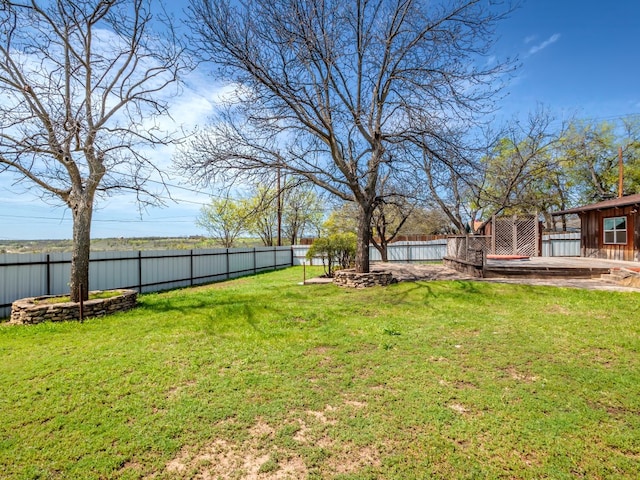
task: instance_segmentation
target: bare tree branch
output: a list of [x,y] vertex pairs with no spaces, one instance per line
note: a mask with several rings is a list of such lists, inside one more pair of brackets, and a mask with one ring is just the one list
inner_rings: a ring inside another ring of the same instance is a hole
[[371,217],[380,196],[380,180],[396,176],[406,162],[402,154],[417,137],[433,143],[445,129],[440,125],[463,124],[470,128],[478,115],[491,109],[491,101],[499,87],[495,82],[512,68],[511,62],[488,63],[485,57],[491,50],[494,26],[509,11],[478,0],[429,1],[425,0],[247,0],[240,3],[227,0],[191,0],[190,7],[194,32],[192,43],[203,60],[214,62],[224,78],[238,87],[226,110],[215,118],[210,130],[202,132],[179,156],[176,163],[204,181],[251,176],[278,168],[310,181],[342,199],[355,202],[359,207],[357,270],[365,273],[369,268],[368,250]]
[[96,195],[125,189],[134,191],[143,202],[159,200],[156,193],[146,188],[144,183],[153,175],[164,179],[161,170],[142,154],[144,147],[166,144],[176,140],[175,132],[160,132],[154,124],[156,117],[167,113],[167,103],[158,94],[172,85],[177,85],[178,76],[187,66],[183,58],[184,49],[177,40],[170,25],[165,28],[166,36],[160,36],[151,28],[161,19],[151,14],[151,0],[73,0],[41,2],[35,0],[30,2],[4,1],[0,16],[0,29],[5,34],[0,41],[0,162],[5,174],[13,172],[17,182],[30,182],[62,201],[71,209],[74,221],[74,248],[71,284],[72,299],[79,300],[80,285],[88,293],[88,261],[91,218]]

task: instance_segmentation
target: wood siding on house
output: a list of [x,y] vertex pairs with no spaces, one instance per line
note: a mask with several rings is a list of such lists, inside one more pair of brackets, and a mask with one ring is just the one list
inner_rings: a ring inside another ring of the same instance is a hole
[[[580,212],[581,224],[581,256],[593,258],[628,261],[640,261],[640,217],[637,206],[632,205],[621,207]],[[604,244],[604,228],[603,224],[606,217],[627,217],[627,244]]]

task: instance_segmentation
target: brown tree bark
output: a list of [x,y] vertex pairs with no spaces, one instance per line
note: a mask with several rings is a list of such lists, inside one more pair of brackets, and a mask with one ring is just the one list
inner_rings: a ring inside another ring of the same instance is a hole
[[70,280],[70,297],[72,302],[86,301],[88,299],[89,283],[90,247],[90,241],[91,237],[90,233],[93,207],[93,199],[81,198],[72,209],[73,221],[73,245]]
[[371,239],[371,224],[372,210],[371,205],[360,205],[360,211],[358,216],[357,229],[357,238],[355,262],[355,269],[357,273],[369,273],[370,269],[369,252],[369,246]]
[[[0,99],[0,174],[13,173],[18,181],[29,182],[68,206],[72,212],[74,245],[69,285],[72,302],[88,298],[91,218],[96,195],[125,190],[133,191],[141,204],[162,204],[161,194],[145,188],[146,181],[155,178],[164,179],[163,173],[143,152],[149,145],[165,145],[177,140],[177,133],[150,126],[153,119],[167,114],[169,101],[159,96],[160,91],[176,82],[179,73],[187,68],[182,54],[183,48],[167,19],[152,14],[152,0],[102,1],[66,0],[62,2],[29,2],[3,1],[0,11]],[[108,40],[102,32],[110,33]]]

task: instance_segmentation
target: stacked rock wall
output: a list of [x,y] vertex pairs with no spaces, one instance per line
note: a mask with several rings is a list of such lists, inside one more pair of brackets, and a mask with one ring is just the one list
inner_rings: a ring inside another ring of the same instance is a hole
[[352,269],[348,269],[346,270],[340,270],[335,272],[333,281],[336,285],[354,288],[364,288],[376,286],[386,286],[392,283],[396,283],[391,272],[386,272],[357,273]]
[[[48,303],[43,301],[56,296],[42,296],[22,299],[13,302],[10,321],[13,324],[33,324],[50,321],[80,320],[80,304],[72,302]],[[133,290],[118,290],[119,294],[108,298],[88,300],[83,303],[83,318],[102,316],[131,309],[137,305],[137,292]]]

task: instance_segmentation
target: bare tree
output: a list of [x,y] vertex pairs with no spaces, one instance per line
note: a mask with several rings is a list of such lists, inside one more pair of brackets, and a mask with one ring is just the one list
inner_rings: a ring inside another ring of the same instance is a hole
[[254,195],[246,200],[246,211],[247,231],[253,235],[257,235],[261,240],[265,246],[272,246],[277,245],[278,231],[278,193],[277,189],[270,188],[264,185],[256,186]]
[[158,99],[160,92],[176,82],[179,73],[185,67],[181,59],[182,53],[169,23],[163,25],[166,36],[162,38],[153,32],[152,0],[66,0],[17,2],[4,0],[0,9],[0,95],[0,171],[13,172],[18,180],[37,185],[46,197],[61,201],[70,208],[73,219],[73,247],[70,288],[72,302],[86,299],[89,288],[89,264],[91,220],[96,197],[124,189],[133,190],[141,202],[153,202],[159,199],[144,185],[151,175],[163,173],[145,156],[144,147],[167,144],[172,138],[156,124],[157,116],[167,114],[167,103]]
[[481,160],[472,195],[469,199],[472,207],[470,210],[472,219],[483,219],[482,224],[487,223],[494,216],[504,212],[513,213],[544,213],[558,203],[558,198],[554,176],[558,173],[559,163],[554,151],[564,131],[564,125],[552,129],[555,119],[543,109],[539,109],[529,115],[526,122],[513,121],[487,154]]
[[508,11],[490,2],[475,0],[247,0],[239,3],[226,0],[191,0],[193,42],[203,59],[217,63],[224,79],[237,86],[236,94],[214,120],[210,130],[201,132],[177,159],[179,165],[206,181],[230,175],[237,179],[279,169],[307,179],[340,198],[358,205],[356,272],[368,272],[371,219],[378,201],[380,178],[393,177],[402,163],[401,146],[418,136],[440,143],[440,125],[452,123],[469,125],[477,114],[484,113],[495,93],[495,79],[511,67],[511,63],[493,62],[488,58],[496,24]]
[[323,208],[320,199],[312,186],[307,183],[300,184],[293,181],[289,181],[283,190],[283,209],[282,228],[285,236],[291,245],[295,245],[301,236],[310,231],[319,232],[324,214]]
[[388,262],[388,245],[395,239],[414,210],[416,206],[414,192],[409,191],[406,185],[395,185],[388,182],[384,177],[379,183],[379,192],[378,201],[372,215],[371,222],[372,233],[371,240],[373,245],[380,254],[383,262]]
[[557,193],[557,176],[559,164],[554,152],[564,129],[561,125],[557,130],[552,128],[555,119],[542,108],[529,115],[526,122],[512,121],[498,133],[484,133],[486,137],[465,143],[476,148],[450,148],[440,152],[416,141],[416,148],[410,152],[416,169],[422,175],[429,194],[429,201],[434,202],[449,218],[459,232],[479,229],[494,216],[506,211],[513,212],[538,210],[543,213],[559,201]]

